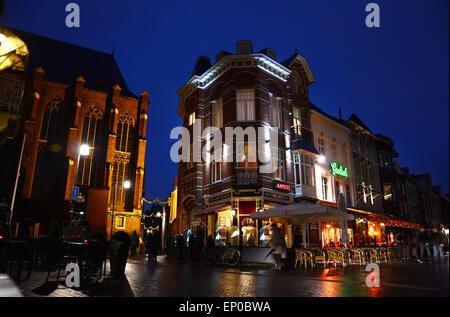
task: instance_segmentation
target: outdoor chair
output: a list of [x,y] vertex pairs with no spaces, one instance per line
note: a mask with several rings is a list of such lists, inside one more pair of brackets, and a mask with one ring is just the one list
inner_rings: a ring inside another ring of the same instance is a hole
[[300,262],[300,266],[301,266],[303,261],[304,261],[305,254],[300,250],[299,249],[295,249],[295,268],[297,267],[297,263]]
[[387,250],[387,256],[389,261],[393,261],[395,258],[395,253],[393,249],[389,248]]
[[335,266],[336,267],[338,263],[342,263],[343,266],[345,266],[345,257],[344,252],[339,250],[335,250],[327,249],[327,258],[328,258],[327,262],[333,262]]
[[369,261],[372,263],[377,263],[379,262],[378,253],[376,249],[375,248],[371,248],[369,251]]
[[326,253],[324,251],[320,250],[318,250],[314,258],[316,264],[320,262],[322,262],[324,264],[324,268],[325,268],[327,264],[326,257]]
[[351,253],[350,252],[349,262],[352,263],[359,263],[360,265],[365,264],[364,254],[362,250],[355,249],[350,251]]
[[308,261],[311,265],[311,267],[314,267],[314,258],[312,252],[307,250],[301,250],[304,254],[304,258],[305,269],[307,266]]
[[380,262],[385,261],[383,262],[388,262],[388,259],[387,250],[383,249],[380,249],[379,252],[379,260]]

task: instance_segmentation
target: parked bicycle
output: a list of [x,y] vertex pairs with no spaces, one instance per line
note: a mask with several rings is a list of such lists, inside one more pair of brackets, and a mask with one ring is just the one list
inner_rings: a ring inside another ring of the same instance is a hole
[[227,265],[230,266],[235,266],[239,264],[241,255],[238,249],[232,247],[227,243],[225,247],[219,247],[215,246],[212,250],[209,251],[207,255],[206,262],[211,265],[214,264],[220,259]]

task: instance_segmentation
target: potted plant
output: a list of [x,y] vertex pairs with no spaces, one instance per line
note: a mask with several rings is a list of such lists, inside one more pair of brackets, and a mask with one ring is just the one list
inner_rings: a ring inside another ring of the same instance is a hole
[[129,251],[130,245],[130,237],[125,231],[119,231],[115,233],[110,241],[109,249],[110,253],[110,257],[111,273],[114,278],[123,278],[125,275],[125,269]]

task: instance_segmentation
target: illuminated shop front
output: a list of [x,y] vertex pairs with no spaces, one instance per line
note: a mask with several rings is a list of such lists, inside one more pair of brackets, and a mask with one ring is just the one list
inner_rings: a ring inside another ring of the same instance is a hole
[[[343,240],[343,232],[339,225],[335,223],[328,223],[322,224],[321,235],[321,239],[322,247],[344,247]],[[352,245],[354,238],[353,233],[353,229],[347,227],[348,239],[349,243],[346,245]]]
[[[231,205],[219,206],[220,209],[208,213],[208,235],[214,237],[215,245],[224,247],[228,242],[230,246],[257,247],[268,247],[272,234],[272,229],[269,221],[258,221],[250,217],[251,213],[255,212],[256,201],[240,201],[237,210],[231,208]],[[266,204],[264,208],[271,209],[272,205]]]

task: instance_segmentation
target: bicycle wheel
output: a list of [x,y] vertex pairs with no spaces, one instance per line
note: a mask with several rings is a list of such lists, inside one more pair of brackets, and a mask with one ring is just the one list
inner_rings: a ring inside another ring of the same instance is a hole
[[240,259],[240,252],[236,249],[232,248],[228,248],[224,254],[224,261],[227,265],[231,266],[235,266],[239,263]]

